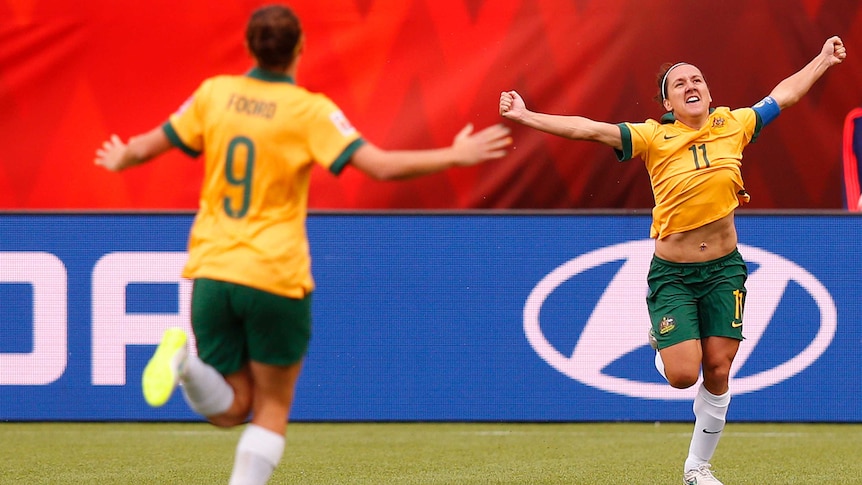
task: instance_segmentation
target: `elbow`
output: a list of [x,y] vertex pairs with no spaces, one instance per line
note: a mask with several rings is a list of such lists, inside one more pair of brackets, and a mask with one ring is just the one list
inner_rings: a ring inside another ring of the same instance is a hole
[[781,89],[779,86],[768,95],[774,99],[780,110],[783,110],[796,104],[802,97],[806,93],[802,92],[802,93],[787,89]]
[[780,111],[782,111],[796,104],[801,98],[800,96],[780,95],[777,96],[773,94],[774,95],[770,95],[776,102]]
[[802,98],[800,97],[794,97],[786,99],[783,101],[778,103],[780,110],[784,111],[783,110],[792,106],[796,104]]
[[586,129],[582,126],[578,124],[570,124],[558,133],[558,135],[571,140],[579,141],[583,141],[590,140],[594,133]]
[[363,170],[367,176],[377,181],[390,181],[397,180],[401,178],[397,172],[387,165],[377,165],[379,166],[369,167]]
[[799,98],[795,99],[786,99],[777,103],[779,108],[779,110],[783,112],[784,110],[796,104],[799,100]]

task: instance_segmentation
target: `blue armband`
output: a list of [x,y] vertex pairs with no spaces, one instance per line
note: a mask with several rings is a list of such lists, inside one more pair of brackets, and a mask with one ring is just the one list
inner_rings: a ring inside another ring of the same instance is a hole
[[767,125],[780,115],[780,108],[777,102],[770,96],[768,96],[753,106],[752,109],[760,116],[762,123],[762,127]]

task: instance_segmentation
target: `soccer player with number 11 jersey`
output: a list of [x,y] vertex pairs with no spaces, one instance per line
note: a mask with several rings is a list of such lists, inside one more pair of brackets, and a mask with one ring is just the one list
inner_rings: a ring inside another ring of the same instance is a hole
[[729,384],[730,368],[742,340],[743,314],[746,292],[747,267],[737,248],[737,235],[733,215],[739,204],[750,200],[741,175],[742,152],[781,111],[795,104],[828,69],[846,58],[844,43],[836,36],[824,42],[820,53],[799,71],[779,83],[765,98],[749,108],[711,107],[712,98],[704,76],[696,66],[687,63],[665,64],[657,77],[658,100],[666,112],[658,121],[612,124],[577,116],[551,115],[528,110],[521,96],[515,90],[501,93],[498,109],[502,117],[547,133],[571,139],[599,142],[614,149],[620,161],[641,157],[650,176],[655,203],[650,234],[655,240],[655,251],[648,275],[647,305],[651,319],[650,342],[657,351],[655,364],[672,387],[689,389],[703,377],[694,402],[695,427],[683,471],[683,483],[690,485],[720,485],[709,464],[720,438],[731,396]]

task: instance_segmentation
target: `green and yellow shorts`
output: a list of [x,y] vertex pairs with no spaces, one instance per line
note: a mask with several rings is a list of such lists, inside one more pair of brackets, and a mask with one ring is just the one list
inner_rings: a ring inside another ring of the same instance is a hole
[[311,336],[311,293],[302,299],[289,298],[242,285],[209,279],[200,278],[194,280],[191,303],[191,319],[199,357],[226,376],[238,371],[250,361],[274,365],[287,366],[300,361],[306,354]]
[[719,336],[743,340],[742,322],[746,291],[745,284],[748,274],[747,266],[737,249],[727,255],[715,260],[697,263],[674,263],[654,256],[649,271],[647,304],[653,331],[660,349],[688,340]]

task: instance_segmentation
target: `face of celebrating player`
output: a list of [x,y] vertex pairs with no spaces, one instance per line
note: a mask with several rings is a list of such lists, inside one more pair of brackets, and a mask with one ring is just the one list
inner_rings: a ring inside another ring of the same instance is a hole
[[709,106],[712,100],[707,84],[700,70],[695,66],[688,64],[683,64],[674,68],[668,73],[666,83],[666,97],[663,101],[664,106],[668,111],[672,111],[676,119],[694,128],[699,128],[701,124],[705,122],[709,112]]

